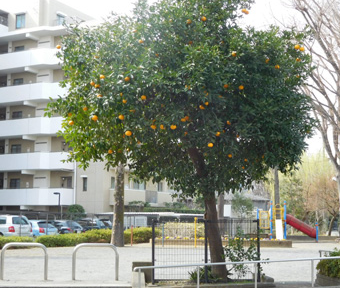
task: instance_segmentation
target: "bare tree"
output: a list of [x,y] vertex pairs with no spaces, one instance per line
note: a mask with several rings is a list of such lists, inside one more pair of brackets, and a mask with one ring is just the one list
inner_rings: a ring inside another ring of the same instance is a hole
[[304,88],[306,93],[310,96],[313,102],[315,118],[318,119],[317,127],[321,134],[324,144],[325,149],[332,163],[335,167],[339,198],[340,200],[340,164],[339,160],[340,156],[339,136],[340,130],[340,31],[340,0],[290,0],[296,10],[300,12],[303,20],[311,30],[314,39],[308,43],[304,43],[311,55],[315,66],[309,85]]

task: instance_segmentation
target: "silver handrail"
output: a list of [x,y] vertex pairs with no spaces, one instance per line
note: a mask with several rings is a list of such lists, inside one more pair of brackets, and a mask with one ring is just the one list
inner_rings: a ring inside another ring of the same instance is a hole
[[201,287],[200,286],[199,279],[199,267],[211,266],[228,265],[250,264],[254,264],[254,287],[257,288],[257,281],[258,281],[256,276],[258,271],[257,264],[262,263],[267,264],[271,263],[284,262],[292,262],[307,261],[311,261],[311,287],[314,287],[314,261],[319,260],[323,260],[340,259],[340,256],[334,256],[330,257],[304,258],[289,259],[273,260],[263,260],[253,261],[233,262],[229,262],[207,263],[201,263],[181,264],[173,265],[151,266],[140,266],[133,269],[134,272],[138,271],[138,287],[141,288],[141,270],[148,269],[170,268],[189,267],[196,267],[197,269],[198,280],[197,281],[197,288]]
[[47,280],[48,276],[48,257],[47,250],[46,246],[40,243],[20,242],[11,242],[13,243],[8,243],[3,246],[1,253],[1,263],[0,276],[0,280],[3,280],[4,272],[4,263],[5,253],[8,248],[13,247],[38,247],[43,249],[45,254],[44,261],[44,280]]
[[115,252],[115,280],[118,281],[119,263],[119,255],[117,249],[117,247],[112,244],[104,243],[81,243],[83,244],[78,244],[74,249],[73,253],[72,254],[72,280],[75,280],[76,270],[76,253],[78,250],[79,249],[83,247],[108,247],[112,248]]

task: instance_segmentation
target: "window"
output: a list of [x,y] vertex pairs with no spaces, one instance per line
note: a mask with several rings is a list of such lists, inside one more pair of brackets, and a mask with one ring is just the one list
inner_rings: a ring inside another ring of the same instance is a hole
[[15,145],[11,145],[11,152],[12,154],[21,153],[21,144],[13,144]]
[[111,189],[115,189],[115,177],[111,177]]
[[25,28],[25,14],[19,14],[17,15],[16,16],[16,29]]
[[5,150],[5,147],[1,145],[0,148],[0,154],[4,154]]
[[16,189],[20,188],[20,179],[10,179],[10,189]]
[[161,182],[157,183],[158,188],[157,186],[157,191],[162,192],[163,190],[163,184],[164,183]]
[[146,189],[146,185],[145,182],[140,182],[136,180],[134,180],[133,185],[133,189],[140,190],[144,190]]
[[24,46],[17,46],[14,48],[14,52],[24,51],[24,49],[25,51]]
[[83,183],[83,191],[87,191],[87,179],[85,176],[83,179],[82,177]]
[[21,119],[22,117],[22,111],[16,111],[12,112],[12,119]]
[[24,79],[22,78],[18,78],[13,80],[13,85],[20,85],[24,84]]
[[61,186],[64,187],[65,187],[65,183],[66,184],[66,188],[72,188],[72,177],[61,177]]
[[63,25],[63,24],[65,21],[65,16],[60,14],[57,14],[57,23],[55,24],[59,25]]

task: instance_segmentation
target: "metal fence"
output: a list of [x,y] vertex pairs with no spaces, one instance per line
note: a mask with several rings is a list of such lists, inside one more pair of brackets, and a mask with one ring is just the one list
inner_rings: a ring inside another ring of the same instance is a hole
[[[207,220],[197,220],[193,223],[173,222],[163,222],[154,221],[152,227],[153,231],[152,244],[152,265],[162,266],[165,265],[180,265],[186,263],[207,263],[211,262],[207,235],[207,231],[208,225],[212,225],[212,222]],[[229,219],[218,220],[219,227],[223,245],[226,246],[229,244],[229,240],[237,236],[248,240],[256,241],[257,254],[259,258],[260,252],[259,226],[258,220],[242,219]],[[171,267],[173,268],[153,270],[152,279],[153,283],[160,281],[188,280],[194,271],[191,267]],[[235,266],[231,265],[227,269],[231,271],[230,279],[235,279],[239,280],[252,279],[253,275],[250,270],[245,266],[242,271],[235,269]],[[205,281],[208,282],[207,270],[205,272]],[[245,241],[244,244],[249,245],[250,241]]]

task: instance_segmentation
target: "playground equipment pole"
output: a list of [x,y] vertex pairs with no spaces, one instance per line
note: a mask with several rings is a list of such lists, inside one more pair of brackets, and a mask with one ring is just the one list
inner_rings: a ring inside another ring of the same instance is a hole
[[318,244],[318,230],[319,230],[318,226],[318,222],[315,223],[316,229],[316,241]]
[[286,241],[287,237],[287,227],[286,218],[287,210],[286,205],[286,201],[284,201],[284,220],[283,218],[284,222],[284,238]]
[[272,240],[273,230],[273,201],[269,202],[271,203],[270,206],[270,240]]

